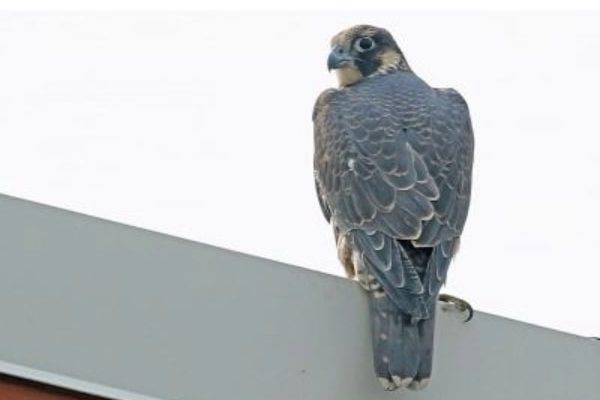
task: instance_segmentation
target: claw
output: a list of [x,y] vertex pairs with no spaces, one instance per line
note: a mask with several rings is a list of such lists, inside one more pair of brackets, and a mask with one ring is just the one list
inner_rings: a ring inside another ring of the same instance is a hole
[[438,298],[439,301],[452,304],[457,309],[461,312],[467,311],[468,315],[464,322],[469,322],[473,317],[474,313],[473,309],[469,303],[464,300],[454,296],[447,294],[440,294]]

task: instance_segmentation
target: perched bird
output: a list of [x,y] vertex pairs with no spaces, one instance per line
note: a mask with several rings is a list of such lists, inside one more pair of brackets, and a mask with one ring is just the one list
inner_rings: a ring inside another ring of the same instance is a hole
[[333,227],[339,257],[349,277],[356,277],[369,295],[375,373],[386,390],[401,388],[421,389],[429,382],[432,368],[434,322],[436,301],[451,260],[457,249],[469,207],[474,144],[471,122],[466,102],[456,90],[432,88],[412,71],[402,52],[389,32],[375,26],[359,25],[343,31],[333,37],[327,66],[337,72],[340,88],[325,90],[318,98],[313,113],[315,146],[314,169],[318,199],[325,217]]

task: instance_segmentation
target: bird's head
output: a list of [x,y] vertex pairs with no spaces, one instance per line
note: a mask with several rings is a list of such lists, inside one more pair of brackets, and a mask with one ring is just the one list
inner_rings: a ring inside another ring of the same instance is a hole
[[342,87],[351,85],[383,69],[411,70],[408,65],[400,49],[391,34],[385,29],[367,25],[357,25],[343,31],[334,36],[331,41],[331,51],[328,58],[327,65],[329,70],[336,70],[339,83]]

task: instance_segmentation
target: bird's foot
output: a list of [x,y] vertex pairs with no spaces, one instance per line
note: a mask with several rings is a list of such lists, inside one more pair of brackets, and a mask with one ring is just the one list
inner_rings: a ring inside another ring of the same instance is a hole
[[456,310],[462,313],[467,313],[468,315],[464,322],[467,322],[471,320],[474,314],[473,309],[470,304],[466,301],[457,297],[447,294],[441,294],[438,296],[438,300],[446,304],[442,304],[442,310],[447,311]]

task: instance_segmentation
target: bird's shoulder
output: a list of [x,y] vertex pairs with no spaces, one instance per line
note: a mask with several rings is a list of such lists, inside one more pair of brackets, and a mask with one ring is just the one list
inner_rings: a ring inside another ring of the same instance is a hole
[[312,116],[313,122],[315,122],[320,115],[322,115],[325,110],[332,99],[340,91],[337,89],[329,88],[321,92],[319,96],[318,96],[314,106]]
[[454,106],[461,109],[463,111],[468,113],[469,111],[468,103],[459,91],[453,88],[434,88],[433,90],[438,98],[444,100]]
[[444,135],[448,138],[452,138],[457,140],[457,147],[456,151],[461,153],[466,152],[472,156],[472,149],[474,142],[473,131],[468,103],[458,90],[451,88],[433,88],[435,95],[434,103],[432,108],[433,114],[438,122],[435,127],[435,131],[440,135]]
[[353,85],[337,89],[330,88],[322,92],[318,97],[313,110],[313,122],[320,117],[333,113],[351,115],[359,114],[368,110],[371,114],[389,114],[392,109],[412,108],[415,104],[422,103],[435,94],[431,87],[414,73],[405,71],[397,71],[397,72],[378,75],[366,78]]

